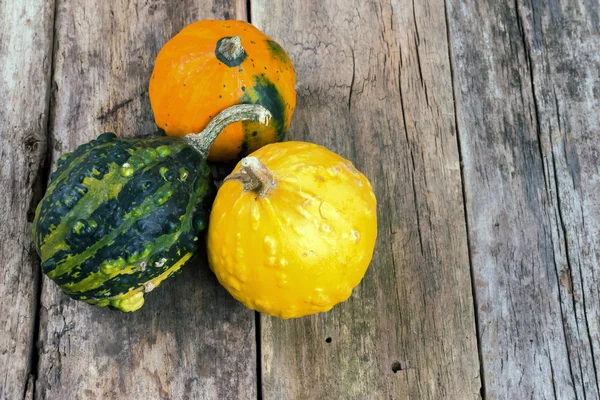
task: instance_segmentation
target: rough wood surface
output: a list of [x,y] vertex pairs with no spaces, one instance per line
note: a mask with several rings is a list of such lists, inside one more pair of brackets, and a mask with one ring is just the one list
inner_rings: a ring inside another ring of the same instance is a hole
[[265,399],[311,398],[318,399],[356,398],[475,399],[480,397],[480,379],[458,150],[453,105],[451,75],[443,1],[348,1],[304,2],[288,0],[279,2],[252,1],[251,22],[279,41],[290,54],[298,76],[298,103],[289,138],[322,144],[348,158],[372,181],[378,200],[379,234],[374,259],[366,276],[349,301],[322,315],[286,321],[265,317],[261,318],[262,338],[262,394]]
[[600,200],[600,135],[600,75],[600,47],[598,2],[520,0],[513,2],[448,0],[448,8],[459,134],[464,165],[467,211],[481,343],[486,398],[599,399],[598,372],[600,365]]
[[[0,2],[0,186],[0,399],[208,398],[323,399],[337,398],[446,399],[600,399],[600,84],[600,8],[597,1],[391,0],[268,1],[264,0],[100,1],[75,0]],[[204,18],[246,18],[249,4],[253,23],[288,49],[298,74],[298,104],[289,137],[323,144],[353,161],[370,179],[378,196],[379,236],[373,263],[351,299],[327,314],[287,321],[261,316],[257,349],[255,315],[232,299],[207,268],[203,251],[182,272],[149,295],[144,309],[128,315],[72,301],[44,277],[38,306],[39,262],[30,238],[32,212],[57,157],[109,129],[127,137],[156,131],[146,89],[156,54],[164,42],[189,22]]]
[[[40,315],[40,355],[36,389],[36,398],[67,399],[96,399],[137,398],[142,399],[255,398],[257,389],[254,314],[237,303],[218,284],[205,263],[206,254],[199,254],[178,277],[171,279],[149,295],[143,309],[133,314],[120,313],[69,300],[49,279],[44,279]],[[58,1],[56,14],[53,85],[51,108],[50,137],[53,162],[60,155],[108,130],[123,136],[148,134],[156,130],[147,95],[147,86],[157,52],[165,42],[187,24],[202,18],[246,18],[245,1],[198,1],[168,2],[126,1],[109,2],[78,0],[74,1]]]
[[22,398],[25,394],[29,375],[33,366],[35,319],[38,298],[39,260],[34,250],[31,237],[30,208],[37,200],[43,189],[42,173],[46,151],[46,130],[47,126],[53,18],[53,1],[29,0],[11,4],[7,1],[0,1],[0,115],[0,213],[0,399]]

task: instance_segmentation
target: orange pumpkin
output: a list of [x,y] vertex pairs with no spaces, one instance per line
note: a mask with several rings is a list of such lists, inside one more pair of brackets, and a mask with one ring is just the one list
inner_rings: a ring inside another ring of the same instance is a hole
[[289,127],[296,102],[295,83],[295,74],[291,61],[282,47],[248,22],[230,20],[224,21],[204,20],[190,24],[165,44],[157,56],[149,87],[149,96],[157,125],[171,136],[181,136],[202,131],[214,116],[226,108],[236,104],[259,104],[270,110],[272,117],[269,124],[265,126],[254,122],[241,122],[230,125],[222,132],[211,148],[208,159],[212,161],[225,161],[238,159],[269,143],[283,140]]

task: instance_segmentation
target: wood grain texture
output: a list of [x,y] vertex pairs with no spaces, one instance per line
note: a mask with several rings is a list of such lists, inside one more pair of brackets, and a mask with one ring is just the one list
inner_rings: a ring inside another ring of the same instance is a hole
[[262,395],[266,399],[408,398],[431,399],[449,398],[472,399],[480,397],[480,379],[458,150],[454,114],[444,6],[443,1],[350,1],[302,2],[288,0],[279,2],[251,1],[251,22],[285,47],[294,62],[298,78],[298,103],[289,138],[322,144],[351,160],[371,181],[378,199],[379,235],[373,261],[365,278],[348,301],[326,314],[286,321],[263,316],[261,320]]
[[[36,397],[52,399],[101,399],[124,398],[157,399],[256,398],[256,355],[254,314],[237,303],[218,284],[206,264],[206,255],[202,253],[186,265],[182,274],[169,280],[147,296],[146,303],[141,310],[132,314],[125,314],[69,300],[49,279],[44,279],[41,303],[39,371],[36,384]],[[202,1],[162,2],[134,1],[96,2],[80,0],[57,2],[56,33],[50,131],[53,159],[108,130],[122,136],[145,135],[156,130],[147,94],[147,86],[157,52],[165,42],[187,24],[202,18],[246,18],[245,1]]]
[[598,370],[600,366],[600,302],[599,295],[600,225],[599,124],[600,94],[599,19],[597,2],[547,1],[528,0],[512,2],[448,0],[448,7],[458,126],[464,169],[468,219],[481,342],[486,398],[599,399]]
[[0,399],[22,398],[26,392],[28,376],[32,371],[32,357],[34,350],[35,315],[38,300],[39,260],[34,250],[31,235],[31,207],[38,200],[42,189],[42,180],[46,149],[46,132],[47,128],[53,19],[53,1],[29,0],[12,4],[6,1],[0,1],[0,121],[0,219]]

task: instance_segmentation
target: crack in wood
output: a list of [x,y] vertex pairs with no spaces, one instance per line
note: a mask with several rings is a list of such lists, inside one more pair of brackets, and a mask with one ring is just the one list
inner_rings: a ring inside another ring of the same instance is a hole
[[0,21],[4,29],[0,36],[0,43],[11,43],[0,48],[0,74],[3,78],[0,84],[0,92],[3,102],[0,106],[0,152],[2,160],[0,167],[0,182],[3,190],[0,196],[0,259],[0,292],[2,323],[2,338],[0,342],[0,398],[18,398],[33,399],[37,361],[36,341],[37,337],[39,294],[41,279],[39,260],[32,241],[31,226],[37,204],[43,195],[49,163],[46,158],[48,145],[46,128],[49,116],[50,80],[48,65],[48,51],[52,46],[52,2],[33,1],[26,4],[15,2],[0,8]]
[[106,119],[112,116],[117,113],[120,109],[126,106],[134,100],[134,98],[131,98],[124,101],[117,103],[106,112],[102,113],[101,115],[96,118],[101,121]]
[[[54,0],[52,8],[52,35],[50,39],[51,46],[49,50],[50,58],[50,67],[48,83],[48,89],[49,95],[47,101],[48,116],[45,128],[46,144],[47,146],[44,153],[43,167],[39,174],[41,181],[41,195],[38,200],[40,201],[47,187],[52,169],[51,161],[52,153],[50,128],[52,125],[52,115],[51,111],[53,105],[55,92],[52,83],[54,79],[54,57],[56,42],[54,26],[56,25],[57,5],[58,0]],[[36,303],[34,319],[34,329],[33,336],[34,340],[33,344],[30,375],[32,378],[32,396],[34,395],[38,372],[40,353],[41,349],[39,348],[40,332],[41,304],[43,281],[41,272],[40,270],[38,284],[36,290]]]
[[486,379],[484,359],[482,347],[482,329],[479,314],[479,305],[477,293],[475,272],[473,262],[473,248],[471,243],[468,208],[467,199],[468,201],[463,158],[463,148],[460,137],[460,131],[457,106],[456,90],[455,81],[456,83],[455,71],[456,67],[452,49],[448,7],[448,0],[444,0],[444,17],[447,49],[448,53],[448,61],[450,65],[451,87],[452,93],[454,124],[456,135],[457,147],[459,156],[460,174],[460,180],[462,192],[463,206],[463,214],[465,223],[467,247],[468,251],[469,268],[474,315],[479,365],[480,397],[486,399]]
[[411,162],[411,178],[413,198],[416,218],[418,236],[421,254],[424,255],[425,251],[423,246],[422,231],[420,217],[419,203],[417,196],[417,190],[415,180],[415,173],[416,167],[413,152],[413,146],[409,138],[406,117],[406,110],[404,104],[402,85],[401,66],[398,69],[398,74],[399,96],[401,108],[401,115],[403,123],[406,145],[409,151]]
[[[534,106],[534,115],[536,126],[535,130],[537,135],[538,147],[540,150],[541,165],[544,171],[547,159],[544,155],[541,149],[542,137],[539,103],[536,89],[533,61],[531,57],[531,49],[528,44],[523,25],[523,19],[521,15],[519,1],[515,0],[514,5],[517,24],[522,41],[523,51],[526,57],[530,84],[531,86],[530,91]],[[567,271],[569,279],[570,287],[569,291],[572,302],[572,308],[575,315],[575,320],[577,321],[576,293],[573,289],[573,281],[571,261],[571,257],[569,253],[569,245],[567,239],[568,230],[565,224],[562,209],[559,187],[558,172],[554,156],[554,146],[552,142],[552,132],[548,134],[550,142],[550,162],[552,166],[556,196],[555,198],[557,202],[556,211],[558,215],[558,221],[562,231],[563,243],[566,253]],[[576,380],[571,359],[572,353],[570,348],[567,333],[564,326],[563,327],[568,363],[572,381],[576,383]],[[558,104],[556,103],[557,120],[559,129],[561,125]],[[583,373],[581,369],[581,361],[578,352],[577,356],[580,372],[580,376],[583,377]],[[555,264],[557,280],[560,284],[562,280],[559,276],[558,266]],[[561,310],[561,315],[565,315],[562,305],[562,298],[560,298]],[[546,186],[547,188],[546,176],[545,171],[543,174]],[[577,400],[578,396],[576,390],[574,390],[575,399]],[[576,330],[580,329],[576,321]],[[553,381],[553,390],[556,391],[555,385]],[[552,195],[551,189],[548,193]],[[534,4],[531,8],[535,8]]]
[[416,54],[418,70],[420,79],[421,85],[424,90],[425,97],[427,106],[430,107],[428,95],[427,86],[425,81],[423,77],[423,73],[422,69],[420,51],[421,40],[420,38],[415,8],[415,4],[414,0],[412,0],[413,22],[414,28],[415,30],[414,43]]
[[351,81],[349,86],[348,105],[348,109],[350,112],[352,105],[352,97],[354,88],[356,69],[356,62],[355,57],[354,50],[355,49],[351,48],[352,60],[352,76]]

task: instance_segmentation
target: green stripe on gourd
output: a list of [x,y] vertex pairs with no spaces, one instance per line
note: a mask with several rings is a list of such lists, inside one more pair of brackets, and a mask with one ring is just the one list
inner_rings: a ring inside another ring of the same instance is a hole
[[[205,215],[199,211],[194,211],[190,207],[198,204],[202,199],[206,199],[210,188],[208,176],[210,172],[206,165],[200,168],[194,168],[193,159],[182,156],[178,159],[189,159],[189,171],[185,182],[180,181],[182,168],[176,165],[167,172],[165,178],[175,186],[167,190],[159,188],[153,193],[157,193],[153,200],[163,205],[151,209],[150,215],[148,212],[141,214],[136,211],[148,209],[148,204],[138,207],[131,217],[136,219],[135,224],[129,224],[124,228],[125,216],[117,220],[102,220],[100,214],[106,211],[101,208],[91,216],[105,225],[111,225],[112,232],[119,231],[119,235],[109,242],[93,251],[88,248],[104,238],[105,234],[101,235],[99,239],[92,237],[80,251],[71,253],[63,251],[43,264],[45,273],[49,273],[56,267],[56,263],[67,258],[71,255],[86,251],[88,255],[82,263],[75,264],[69,271],[68,275],[61,275],[54,278],[55,282],[61,285],[74,279],[82,279],[94,271],[96,266],[106,260],[121,257],[130,258],[144,251],[150,240],[155,243],[160,232],[150,232],[150,237],[146,238],[141,234],[157,227],[164,233],[180,230],[186,231],[187,221],[178,219],[180,215],[192,215],[201,223],[194,225],[199,231],[205,227]],[[195,197],[173,196],[168,200],[170,190],[182,193],[177,185],[188,185],[187,180],[193,182],[195,178],[195,182],[193,186]],[[157,176],[162,166],[155,166],[153,183],[165,184],[165,180]],[[136,225],[149,221],[151,228],[146,227],[140,232]],[[121,192],[121,197],[131,183],[131,181]],[[189,149],[181,153],[196,154]],[[158,224],[154,224],[153,221],[161,221],[162,227]],[[204,179],[196,179],[199,175]]]
[[[70,172],[78,166],[82,165],[83,161],[90,156],[90,152],[85,152],[86,148],[84,144],[73,153],[66,154],[68,157],[61,156],[58,161],[58,165],[64,164],[65,168],[57,168],[56,173],[59,173],[58,177],[54,178],[50,183],[46,191],[46,196],[51,195],[54,191],[56,187],[60,186],[61,183],[64,183],[65,179],[69,176]],[[105,142],[98,146],[89,146],[87,149],[103,150],[109,147],[113,144],[109,142]]]
[[160,283],[177,271],[191,258],[192,253],[187,253],[180,259],[175,262],[172,267],[169,268],[159,276],[147,282],[142,286],[128,291],[128,292],[118,295],[104,298],[86,299],[81,299],[90,304],[101,306],[111,306],[125,312],[135,311],[143,306],[144,302],[144,294],[149,292],[160,285]]
[[[139,148],[122,165],[112,164],[108,167],[108,172],[99,179],[92,168],[92,176],[85,176],[80,183],[81,187],[86,191],[71,210],[60,220],[59,225],[72,223],[74,218],[85,219],[101,204],[117,196],[124,184],[131,180],[131,176],[136,172],[140,173],[146,171],[163,160],[159,157],[150,158],[148,154],[156,153],[155,149]],[[57,245],[61,243],[67,233],[64,229],[58,229],[58,225],[53,225],[46,236],[42,238],[41,252],[43,258],[50,258],[54,252],[58,250]],[[59,175],[56,181],[66,182],[73,181],[72,169],[68,168]],[[112,188],[101,198],[94,195],[98,190],[100,186],[108,186]],[[94,148],[94,151],[110,149],[110,143]],[[84,162],[87,157],[77,157],[73,162]],[[176,155],[181,149],[174,145],[172,154]],[[40,222],[43,223],[46,213],[40,216]],[[52,211],[52,207],[58,205],[54,202],[47,209]],[[52,192],[45,195],[51,199]],[[76,171],[78,176],[83,171]],[[127,140],[122,140],[128,145]],[[46,250],[51,253],[45,254]]]
[[177,241],[182,233],[188,232],[193,228],[191,222],[198,197],[191,195],[181,224],[182,228],[177,230],[173,233],[163,235],[158,238],[152,243],[148,243],[142,251],[128,257],[124,254],[114,260],[104,260],[100,265],[98,272],[91,273],[81,279],[76,279],[63,285],[63,290],[69,294],[86,291],[97,288],[109,279],[121,274],[130,274],[138,270],[143,270],[147,267],[157,267],[150,263],[150,259],[165,249],[170,249]]
[[151,139],[117,139],[114,134],[103,134],[97,139],[81,146],[72,153],[60,158],[48,190],[37,208],[33,226],[34,243],[42,261],[42,270],[71,297],[93,304],[112,307],[125,311],[134,311],[143,305],[144,295],[179,270],[198,248],[200,231],[206,226],[211,197],[210,173],[205,160],[210,146],[222,129],[230,123],[251,120],[266,123],[271,115],[264,107],[256,105],[238,105],[224,111],[213,119],[204,132],[182,138],[162,137]]
[[[66,257],[55,266],[57,267],[47,273],[50,278],[54,278],[69,272],[75,265],[79,264],[88,258],[94,255],[96,251],[108,244],[113,243],[116,238],[122,233],[127,230],[140,218],[149,215],[157,205],[163,204],[165,199],[171,196],[174,192],[170,189],[171,185],[166,184],[153,196],[144,200],[140,205],[136,207],[129,213],[125,215],[124,223],[83,252],[76,255]],[[44,257],[44,252],[42,246],[42,257]],[[48,258],[55,254],[53,253],[48,255]]]

